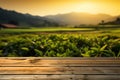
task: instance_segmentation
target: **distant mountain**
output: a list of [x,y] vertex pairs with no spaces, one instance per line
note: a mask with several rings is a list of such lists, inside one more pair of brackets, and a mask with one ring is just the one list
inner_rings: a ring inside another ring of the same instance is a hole
[[0,23],[11,23],[11,22],[19,24],[21,26],[33,26],[34,28],[34,26],[38,27],[45,26],[52,26],[59,25],[57,23],[47,20],[45,17],[35,16],[29,14],[25,14],[19,13],[15,11],[7,10],[0,8]]
[[95,14],[83,13],[79,13],[75,12],[63,14],[54,15],[50,15],[42,17],[40,16],[35,16],[28,14],[24,14],[14,11],[4,9],[0,8],[0,23],[2,24],[13,23],[24,27],[25,26],[41,27],[48,26],[53,26],[68,25],[73,25],[88,24],[99,24],[103,19],[105,23],[108,22],[116,20],[118,16],[113,16],[105,14]]
[[62,24],[74,25],[87,24],[98,24],[98,23],[102,21],[100,20],[103,20],[107,22],[112,20],[116,17],[110,16],[112,15],[102,14],[95,14],[83,13],[71,12],[73,13],[61,14],[56,15],[52,15],[44,16],[50,20],[52,20],[56,22],[58,22]]
[[114,20],[106,22],[104,22],[104,20],[99,23],[99,25],[120,25],[120,16],[116,16],[118,17],[114,19]]

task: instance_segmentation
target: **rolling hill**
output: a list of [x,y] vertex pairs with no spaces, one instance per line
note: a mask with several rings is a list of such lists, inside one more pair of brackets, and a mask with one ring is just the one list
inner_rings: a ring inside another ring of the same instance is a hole
[[116,18],[119,16],[113,16],[106,14],[96,14],[82,13],[74,12],[63,14],[52,15],[48,15],[43,17],[39,16],[34,16],[30,14],[25,14],[10,10],[8,10],[0,8],[0,23],[6,23],[15,22],[19,24],[21,26],[28,26],[37,27],[52,26],[68,25],[73,25],[88,24],[98,24],[103,20],[106,22],[104,23],[116,20]]
[[97,23],[101,22],[101,20],[105,20],[107,22],[115,19],[115,17],[107,14],[95,14],[83,13],[71,12],[73,13],[62,14],[52,15],[44,16],[47,18],[56,22],[58,22],[62,24],[74,25],[87,24],[99,24]]
[[17,23],[21,26],[31,26],[35,27],[48,26],[52,26],[59,25],[57,23],[50,21],[49,22],[46,18],[38,16],[34,16],[29,14],[25,14],[19,13],[15,11],[8,10],[0,8],[0,23],[8,23],[12,21],[12,22],[16,22]]

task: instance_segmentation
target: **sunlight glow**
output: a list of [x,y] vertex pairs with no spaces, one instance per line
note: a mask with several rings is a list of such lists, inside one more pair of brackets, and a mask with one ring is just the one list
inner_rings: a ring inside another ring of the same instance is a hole
[[0,7],[6,9],[10,10],[14,10],[18,12],[27,13],[29,13],[33,15],[37,15],[41,16],[50,15],[63,14],[73,12],[81,12],[86,13],[97,14],[102,13],[111,15],[116,16],[120,15],[120,0],[21,0],[23,1],[19,0],[0,0]]
[[84,3],[78,4],[75,10],[77,12],[85,12],[92,13],[96,13],[96,12],[98,9],[97,5],[93,3],[88,3],[90,2],[86,3],[88,2]]

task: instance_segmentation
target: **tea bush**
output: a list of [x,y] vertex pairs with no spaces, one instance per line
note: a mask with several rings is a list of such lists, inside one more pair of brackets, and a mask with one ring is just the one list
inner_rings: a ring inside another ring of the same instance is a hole
[[22,34],[24,35],[19,35],[7,37],[4,37],[0,38],[0,56],[3,57],[120,57],[120,37],[108,35],[94,37],[90,38],[91,37],[82,36],[78,34],[79,35],[61,34],[44,34],[36,35]]

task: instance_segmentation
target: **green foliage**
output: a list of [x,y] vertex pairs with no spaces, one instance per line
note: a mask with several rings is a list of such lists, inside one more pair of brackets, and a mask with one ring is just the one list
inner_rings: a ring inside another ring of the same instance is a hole
[[95,37],[88,37],[82,36],[78,34],[74,35],[64,34],[47,34],[49,35],[44,34],[40,34],[38,35],[34,34],[28,35],[30,34],[24,34],[22,35],[16,35],[8,37],[1,37],[0,40],[0,57],[32,57],[30,56],[39,57],[120,57],[120,37],[108,35],[106,35]]

